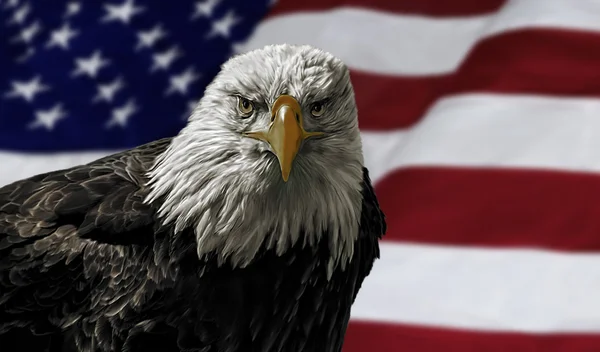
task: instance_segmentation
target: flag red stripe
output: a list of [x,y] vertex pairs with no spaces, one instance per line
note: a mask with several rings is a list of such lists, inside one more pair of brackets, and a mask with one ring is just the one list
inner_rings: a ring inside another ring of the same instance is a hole
[[480,42],[462,64],[453,80],[448,87],[449,93],[456,93],[476,91],[481,92],[489,91],[499,93],[522,93],[588,96],[600,96],[600,33],[570,30],[548,29],[532,29],[506,33],[491,37]]
[[600,33],[566,30],[531,29],[511,32],[487,38],[476,45],[455,74],[437,76],[399,77],[380,75],[352,70],[352,78],[359,110],[359,120],[361,129],[370,130],[383,130],[409,127],[422,118],[426,112],[436,100],[445,95],[475,92],[508,93],[593,97],[600,97]]
[[346,336],[343,352],[362,352],[366,351],[389,352],[405,351],[418,352],[431,352],[435,351],[454,352],[503,352],[507,351],[516,352],[569,352],[573,351],[584,352],[598,351],[600,344],[600,335],[588,334],[535,334],[483,332],[389,324],[351,321]]
[[424,77],[397,77],[378,75],[352,70],[351,77],[355,92],[355,97],[359,113],[359,128],[367,130],[385,130],[409,127],[419,120],[435,100],[439,98],[452,76]]
[[359,7],[388,12],[432,16],[466,16],[471,15],[484,14],[496,11],[504,4],[506,0],[456,0],[450,1],[428,0],[396,0],[392,1],[388,0],[307,0],[303,1],[281,0],[267,16],[274,16],[287,13],[306,11],[318,11],[329,10],[338,7]]
[[527,247],[575,251],[594,251],[600,249],[600,203],[597,198],[600,193],[600,176],[593,174],[513,169],[425,168],[426,167],[400,169],[388,175],[376,184],[376,189],[382,209],[387,215],[388,231],[385,240],[396,240],[434,244],[518,247]]

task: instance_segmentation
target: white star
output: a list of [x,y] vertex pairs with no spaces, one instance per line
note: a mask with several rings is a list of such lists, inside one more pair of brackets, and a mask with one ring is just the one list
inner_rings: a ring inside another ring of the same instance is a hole
[[152,55],[153,63],[150,71],[153,72],[159,69],[165,70],[169,68],[169,67],[174,61],[176,59],[182,55],[181,51],[176,47],[172,47],[166,51],[156,54]]
[[166,92],[166,95],[169,95],[175,92],[181,93],[182,95],[187,94],[187,91],[190,84],[201,76],[194,72],[194,69],[191,67],[184,72],[178,75],[172,76],[170,78],[170,86]]
[[69,45],[69,40],[78,35],[78,31],[73,31],[70,27],[68,23],[65,23],[60,29],[52,31],[50,38],[45,47],[50,47],[59,46],[66,50]]
[[88,58],[79,58],[75,60],[77,66],[75,70],[73,71],[72,76],[77,76],[82,74],[86,74],[92,78],[96,77],[99,70],[103,67],[108,65],[111,61],[101,58],[101,51],[96,51]]
[[105,16],[101,20],[102,22],[106,22],[118,20],[126,24],[128,24],[133,16],[142,12],[145,10],[143,7],[136,7],[133,3],[134,0],[125,0],[124,4],[118,5],[104,5],[104,7],[107,12]]
[[66,111],[63,110],[62,105],[59,103],[50,109],[46,110],[39,110],[35,112],[36,120],[29,124],[28,127],[31,128],[44,127],[48,130],[53,130],[55,123],[62,119],[66,116]]
[[211,16],[215,8],[218,4],[220,0],[203,0],[205,1],[200,1],[195,4],[195,11],[191,18],[193,20],[197,18],[202,16],[207,17]]
[[138,32],[138,43],[136,47],[136,50],[146,47],[150,48],[159,40],[164,37],[168,34],[163,30],[162,25],[156,25],[155,27],[149,30],[145,31]]
[[26,3],[20,8],[14,12],[12,18],[6,23],[10,24],[14,24],[12,23],[19,24],[23,24],[31,10],[29,3]]
[[135,101],[131,98],[125,105],[118,108],[112,110],[112,115],[111,119],[107,122],[106,127],[110,128],[115,125],[119,125],[122,127],[126,126],[129,118],[136,112],[138,108],[135,104]]
[[124,87],[124,83],[121,77],[118,78],[109,83],[105,84],[98,85],[98,91],[97,95],[93,98],[92,102],[103,101],[109,102],[113,102],[112,101],[116,93]]
[[70,17],[80,12],[81,8],[81,4],[77,2],[71,2],[67,4],[66,10],[64,16],[65,17]]
[[10,98],[19,96],[26,100],[26,101],[31,102],[34,100],[36,94],[46,91],[51,88],[41,83],[41,76],[37,76],[28,82],[11,81],[12,91],[5,94],[5,97]]
[[206,37],[208,38],[212,37],[218,34],[226,38],[230,36],[231,28],[240,21],[240,18],[236,17],[233,11],[229,11],[225,16],[220,19],[213,22],[211,30]]
[[38,20],[21,31],[17,37],[13,38],[13,42],[17,42],[21,41],[25,43],[30,43],[38,33],[39,33],[42,28]]

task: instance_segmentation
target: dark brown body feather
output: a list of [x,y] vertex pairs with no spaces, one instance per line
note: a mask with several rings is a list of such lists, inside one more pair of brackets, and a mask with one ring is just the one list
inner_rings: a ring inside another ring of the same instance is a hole
[[146,193],[144,174],[154,159],[170,143],[168,138],[88,164],[37,176],[0,188],[0,344],[2,352],[19,351],[202,351],[206,352],[299,351],[340,352],[352,304],[361,285],[379,254],[378,240],[386,230],[384,216],[379,209],[366,169],[363,188],[364,197],[360,231],[352,261],[345,271],[338,270],[327,280],[325,268],[329,257],[327,236],[314,248],[293,248],[280,257],[266,250],[250,265],[242,270],[216,266],[213,260],[200,261],[196,255],[194,237],[190,230],[174,236],[171,228],[158,226],[155,215],[155,208],[142,202]]

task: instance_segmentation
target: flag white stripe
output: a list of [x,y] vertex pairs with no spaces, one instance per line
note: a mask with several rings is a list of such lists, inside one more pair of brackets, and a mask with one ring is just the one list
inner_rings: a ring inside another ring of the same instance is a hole
[[0,174],[0,187],[15,181],[42,173],[52,171],[59,170],[90,162],[118,151],[114,151],[75,152],[53,153],[26,153],[6,151],[0,151],[0,164],[2,171]]
[[352,309],[352,318],[370,321],[390,322],[491,331],[542,333],[547,332],[600,332],[600,301],[597,294],[600,290],[600,254],[568,254],[545,251],[468,248],[405,244],[382,242],[381,247],[381,260],[377,261],[371,274],[367,277]]
[[488,21],[486,16],[479,16],[471,18],[431,19],[424,17],[391,14],[363,9],[341,8],[336,10],[317,12],[286,14],[267,19],[259,24],[250,40],[245,44],[244,49],[248,50],[260,48],[266,45],[286,43],[293,44],[309,44],[328,51],[342,59],[350,68],[385,74],[408,75],[433,74],[454,71],[466,53],[476,41]]
[[332,10],[281,14],[267,19],[259,24],[250,39],[244,46],[244,50],[256,49],[269,44],[310,44],[328,51],[344,60],[351,68],[374,73],[393,75],[432,75],[453,72],[476,43],[485,37],[517,29],[530,28],[560,28],[593,31],[600,31],[600,0],[577,0],[577,6],[573,6],[573,0],[514,0],[508,2],[501,10],[493,14],[463,17],[433,17],[388,13],[365,8],[339,7]]
[[600,99],[548,97],[539,96],[488,94],[470,94],[454,96],[439,100],[428,112],[424,118],[410,129],[385,132],[373,132],[363,131],[363,148],[365,152],[365,162],[374,180],[379,180],[386,174],[398,168],[412,166],[490,167],[548,169],[587,172],[600,172]]

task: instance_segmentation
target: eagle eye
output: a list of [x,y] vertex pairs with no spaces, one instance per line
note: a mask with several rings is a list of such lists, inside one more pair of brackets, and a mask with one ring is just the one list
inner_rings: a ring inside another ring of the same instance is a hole
[[311,105],[311,114],[316,117],[317,117],[321,116],[324,112],[325,108],[324,109],[324,104],[321,102],[316,102]]
[[243,117],[247,117],[251,116],[254,110],[254,103],[251,101],[247,99],[242,97],[238,97],[238,107],[239,111]]

